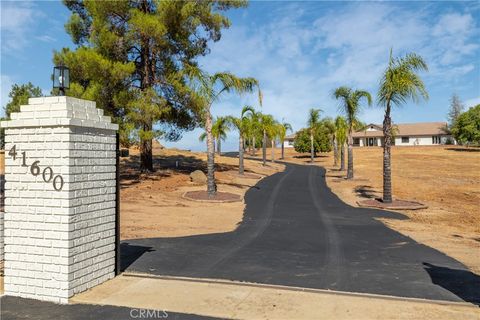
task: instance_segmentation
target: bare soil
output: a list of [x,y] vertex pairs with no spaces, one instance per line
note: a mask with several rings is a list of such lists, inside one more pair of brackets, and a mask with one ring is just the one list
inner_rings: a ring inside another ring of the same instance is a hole
[[[206,172],[206,154],[201,152],[192,152],[173,149],[154,149],[154,163],[156,172],[149,174],[141,174],[138,169],[139,159],[137,150],[131,148],[130,157],[121,159],[121,239],[160,237],[176,237],[234,231],[242,221],[245,201],[224,203],[195,202],[182,197],[184,193],[192,191],[206,191],[206,185],[196,185],[190,182],[189,174],[197,169]],[[242,198],[247,190],[265,176],[284,170],[284,164],[269,164],[264,167],[260,162],[252,160],[245,160],[245,176],[238,176],[238,158],[222,156],[216,156],[216,175],[218,191],[232,194]]]
[[[466,265],[475,273],[480,274],[480,149],[448,146],[417,146],[413,147],[392,147],[392,177],[394,198],[399,199],[417,201],[428,206],[428,208],[413,211],[401,210],[392,210],[408,216],[408,220],[382,219],[386,225],[418,241],[452,256]],[[382,147],[361,147],[354,149],[354,180],[345,180],[346,172],[339,171],[339,166],[333,167],[333,153],[321,154],[315,160],[315,164],[326,168],[327,184],[343,201],[352,206],[357,206],[358,201],[382,197],[383,180],[382,171]],[[296,153],[293,149],[287,149],[285,161],[297,163],[309,163],[308,155]]]

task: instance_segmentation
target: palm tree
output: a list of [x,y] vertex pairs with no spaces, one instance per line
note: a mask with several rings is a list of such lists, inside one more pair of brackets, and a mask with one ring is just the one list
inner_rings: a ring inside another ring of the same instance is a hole
[[362,90],[354,90],[348,87],[343,86],[338,88],[334,92],[334,97],[337,99],[342,99],[343,104],[342,107],[343,112],[345,113],[348,126],[348,162],[347,179],[353,179],[354,174],[353,171],[353,138],[352,136],[355,124],[357,121],[357,117],[360,110],[360,102],[359,104],[361,98],[366,98],[369,106],[372,102],[372,99],[370,93],[366,91]]
[[284,143],[286,135],[288,131],[292,132],[292,126],[288,123],[284,122],[280,124],[279,131],[279,138],[281,145],[281,158],[279,159],[284,159]]
[[394,58],[390,50],[389,63],[381,79],[379,92],[377,97],[379,104],[385,108],[385,114],[383,124],[384,145],[383,148],[383,202],[388,203],[392,203],[391,168],[391,152],[392,130],[391,109],[394,105],[399,106],[406,102],[408,99],[412,99],[415,103],[419,103],[420,97],[428,101],[428,94],[424,84],[420,77],[416,74],[416,71],[428,70],[427,64],[422,57],[414,53],[410,53],[400,58]]
[[225,141],[227,136],[227,132],[230,130],[228,124],[227,120],[226,122],[226,117],[217,117],[216,121],[213,123],[212,128],[212,134],[214,138],[217,142],[217,153],[220,157],[221,153],[221,140]]
[[315,132],[318,127],[319,126],[321,121],[320,117],[320,113],[323,111],[320,109],[312,109],[314,108],[310,109],[307,124],[308,129],[310,134],[311,152],[311,163],[313,163],[315,154],[314,149],[314,138]]
[[215,170],[213,137],[212,130],[212,122],[211,107],[213,103],[217,101],[223,93],[234,92],[241,94],[254,91],[257,87],[260,106],[262,102],[262,95],[259,86],[259,82],[254,78],[239,78],[229,72],[217,73],[210,75],[205,73],[195,66],[190,66],[184,70],[190,81],[190,84],[196,96],[195,97],[202,106],[200,114],[204,121],[207,141],[207,190],[209,197],[214,197],[217,190],[215,180],[214,170]]
[[[214,141],[214,146],[216,141],[217,153],[220,157],[221,154],[221,140],[225,141],[227,137],[227,132],[230,130],[228,122],[226,117],[217,117],[212,126],[212,134]],[[199,136],[199,140],[203,142],[206,138],[207,136],[206,131]]]
[[254,113],[256,111],[252,107],[248,106],[244,106],[242,110],[241,115],[239,118],[231,116],[226,117],[226,121],[237,129],[239,133],[239,174],[244,176],[244,150],[245,146],[244,143],[245,139],[246,131],[249,125],[249,121],[248,114]]
[[258,113],[254,111],[248,114],[246,130],[246,135],[248,140],[251,157],[256,155],[256,136],[257,136],[259,132],[258,131],[259,124]]
[[266,164],[266,151],[267,137],[267,133],[272,131],[272,127],[273,127],[275,122],[273,117],[274,116],[260,113],[257,113],[258,125],[258,129],[262,131],[263,136],[262,143],[262,160],[264,167]]
[[336,137],[337,143],[340,148],[340,170],[343,171],[345,170],[345,158],[344,154],[346,139],[347,141],[347,136],[348,126],[346,120],[342,116],[338,116],[335,120],[336,133]]
[[266,132],[267,136],[271,143],[271,163],[275,162],[275,148],[276,140],[280,133],[280,126],[282,125],[275,120],[273,120],[273,123],[267,128]]

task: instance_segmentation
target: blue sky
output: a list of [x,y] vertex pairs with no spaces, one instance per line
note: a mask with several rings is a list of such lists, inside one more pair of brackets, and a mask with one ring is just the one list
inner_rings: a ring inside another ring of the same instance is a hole
[[[429,72],[422,75],[430,95],[429,101],[418,104],[409,103],[393,112],[394,122],[444,121],[452,93],[456,92],[468,107],[480,102],[480,6],[478,1],[432,2],[324,2],[252,1],[248,8],[228,12],[232,22],[231,28],[225,31],[221,40],[211,45],[211,53],[199,61],[208,72],[229,71],[241,76],[252,76],[259,79],[264,97],[263,112],[271,113],[279,120],[286,119],[296,130],[304,126],[308,110],[313,107],[324,109],[324,115],[333,117],[338,114],[338,103],[331,96],[332,90],[342,84],[367,90],[376,95],[379,78],[386,65],[390,48],[398,55],[413,51],[423,56],[429,67]],[[48,1],[26,2],[1,1],[1,106],[6,104],[11,84],[30,82],[40,86],[47,95],[51,89],[52,52],[72,44],[63,27],[69,16],[68,10],[59,2]],[[254,95],[241,97],[227,96],[212,107],[215,115],[238,114],[244,104],[258,105]],[[201,129],[185,134],[180,141],[165,145],[195,150],[203,150],[205,146],[197,141]],[[375,106],[364,108],[361,114],[362,121],[381,123],[383,110]],[[225,150],[235,150],[237,136],[233,131],[224,145]]]

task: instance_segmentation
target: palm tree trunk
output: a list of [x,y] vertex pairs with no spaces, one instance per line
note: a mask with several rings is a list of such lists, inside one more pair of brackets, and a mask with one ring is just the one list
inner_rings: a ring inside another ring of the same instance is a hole
[[391,128],[390,105],[390,100],[387,103],[384,121],[383,124],[384,146],[383,149],[383,202],[388,203],[392,203],[392,196],[391,173]]
[[253,141],[252,144],[252,156],[255,156],[256,154],[256,145],[255,136],[253,136],[252,141]]
[[271,161],[272,163],[275,162],[275,158],[274,160],[275,154],[275,143],[273,139],[272,138],[271,145]]
[[314,161],[314,140],[313,133],[310,134],[311,150],[311,163],[315,162]]
[[338,162],[338,147],[337,140],[335,137],[333,140],[333,144],[334,160],[334,166],[337,166]]
[[352,129],[351,126],[349,130],[348,141],[348,162],[347,175],[347,179],[353,179],[354,175],[353,162],[353,146]]
[[345,170],[345,146],[343,142],[340,147],[340,170],[343,171]]
[[217,141],[217,153],[220,157],[221,153],[221,138],[218,138]]
[[281,146],[281,158],[283,161],[284,157],[284,141],[280,142],[282,143]]
[[[140,158],[141,162],[140,167],[141,172],[153,172],[153,165],[152,144],[152,139],[146,139],[141,141],[140,150]],[[145,124],[144,127],[144,131],[147,132],[152,130],[152,128],[151,124]]]
[[262,156],[263,164],[265,167],[266,163],[266,143],[267,137],[265,129],[263,133],[262,150]]
[[240,133],[239,142],[239,174],[242,175],[244,174],[244,142],[243,137]]
[[207,191],[209,197],[215,197],[217,189],[215,181],[215,166],[214,162],[215,152],[214,139],[212,135],[212,124],[211,113],[208,107],[206,114],[206,119],[205,126],[207,137]]

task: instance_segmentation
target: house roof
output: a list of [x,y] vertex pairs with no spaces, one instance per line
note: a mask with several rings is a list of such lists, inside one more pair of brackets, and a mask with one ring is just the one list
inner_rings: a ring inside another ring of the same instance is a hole
[[[445,132],[446,122],[424,122],[422,123],[414,123],[394,124],[397,129],[396,136],[407,136],[438,135],[442,135],[448,134]],[[353,137],[383,137],[383,132],[380,130],[373,130],[369,131],[361,130],[353,133]],[[373,124],[369,124],[368,127],[371,128],[372,126],[380,129],[383,127],[381,125]]]
[[296,136],[296,133],[295,133],[285,136],[285,140],[294,140]]

